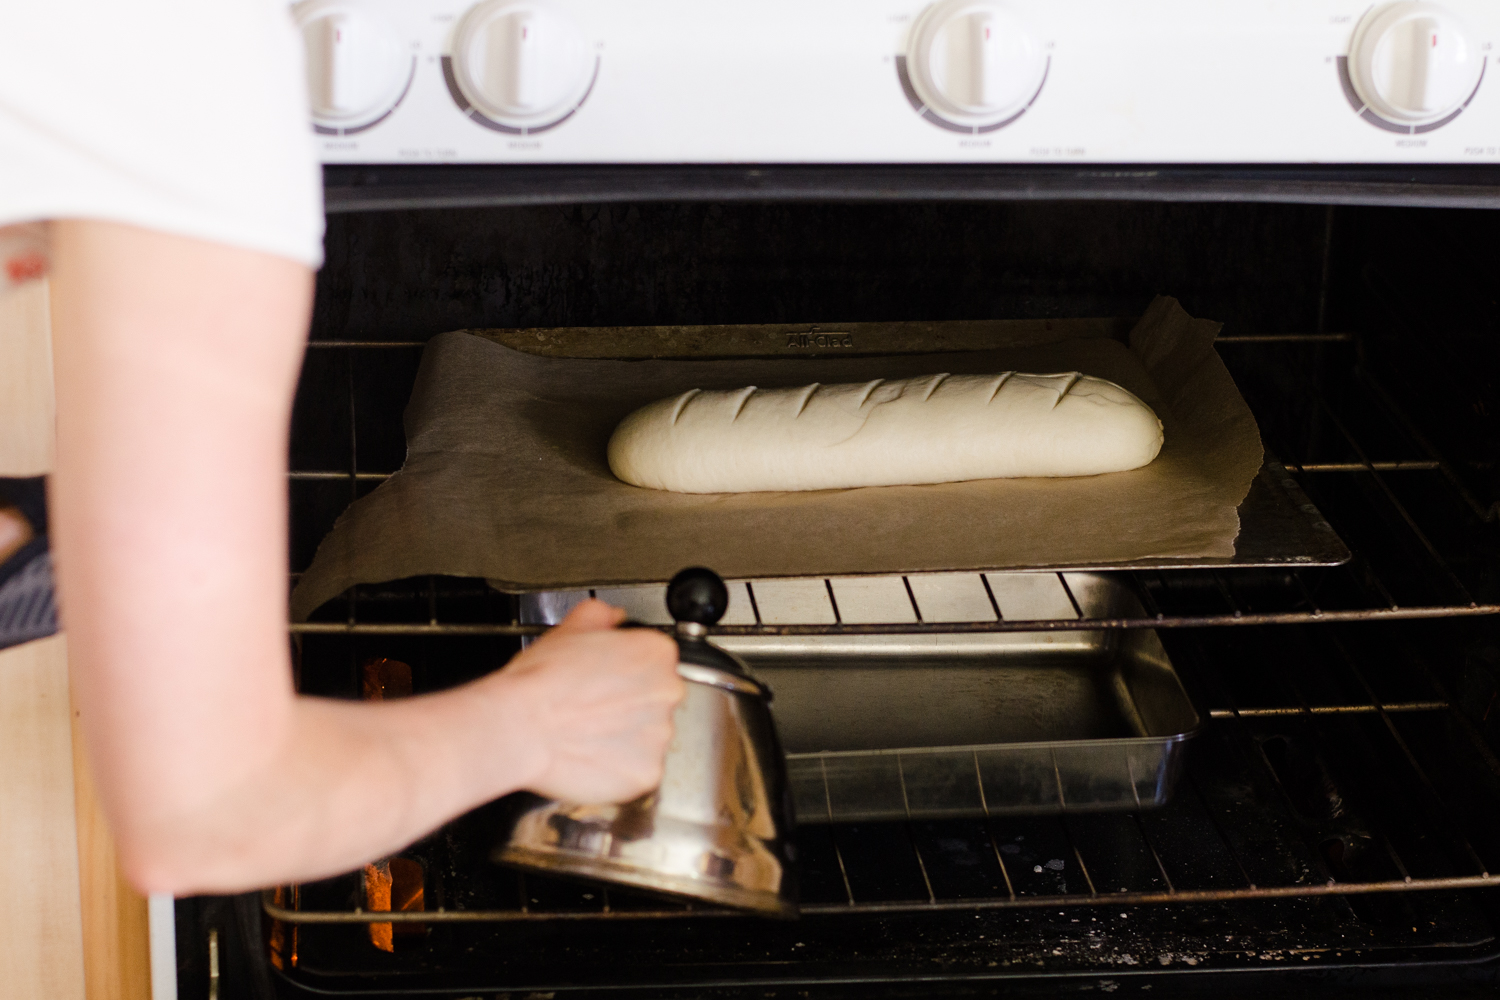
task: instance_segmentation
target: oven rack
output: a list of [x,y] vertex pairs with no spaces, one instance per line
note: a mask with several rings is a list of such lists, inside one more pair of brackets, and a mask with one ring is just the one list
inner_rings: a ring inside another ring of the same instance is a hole
[[[712,635],[916,634],[1134,628],[1172,629],[1209,626],[1355,622],[1492,615],[1500,612],[1500,581],[1491,581],[1477,554],[1494,554],[1497,504],[1479,499],[1455,466],[1420,431],[1392,394],[1363,363],[1360,340],[1348,333],[1220,337],[1221,352],[1261,423],[1269,451],[1289,460],[1267,462],[1266,472],[1306,494],[1354,555],[1342,566],[1217,569],[1125,569],[1116,571],[1140,597],[1145,616],[1096,618],[1080,605],[1076,617],[1006,618],[997,606],[993,621],[921,621],[881,623],[823,622],[765,622],[716,626]],[[382,585],[356,587],[305,622],[290,623],[293,635],[530,636],[544,627],[521,619],[513,603],[477,619],[440,616],[436,581],[427,581],[429,614],[401,620],[361,613],[381,603]],[[298,490],[318,491],[332,515],[391,474],[360,469],[360,361],[405,352],[414,366],[420,342],[313,341],[317,357],[342,356],[347,390],[348,470],[297,470],[289,473],[296,505]],[[1340,381],[1306,386],[1298,396],[1257,384],[1256,367],[1269,357],[1283,362],[1286,352],[1323,352],[1331,350],[1353,351],[1356,358]],[[1277,419],[1285,411],[1297,412],[1296,419]]]
[[[799,918],[864,915],[948,912],[976,912],[1005,909],[1063,909],[1073,907],[1122,907],[1169,904],[1180,905],[1274,899],[1357,896],[1388,893],[1446,891],[1490,887],[1500,884],[1488,875],[1359,883],[1331,882],[1306,886],[1251,886],[1242,890],[1196,890],[1094,894],[1084,898],[1057,895],[1029,897],[802,905],[799,909]],[[262,910],[271,919],[294,925],[449,924],[483,924],[513,922],[589,922],[607,920],[667,920],[746,917],[742,912],[684,904],[672,909],[608,909],[608,889],[601,886],[602,908],[590,911],[466,910],[402,911],[319,911],[291,909],[276,902],[276,889],[262,890]],[[527,891],[522,881],[517,888],[518,896]]]
[[[1256,414],[1268,445],[1354,554],[1344,566],[1221,570],[1128,570],[1115,573],[1137,593],[1147,614],[1132,618],[1090,618],[1062,572],[1055,577],[1078,613],[1075,617],[1004,619],[983,622],[803,623],[718,626],[716,634],[908,634],[1120,628],[1158,628],[1206,721],[1175,798],[1163,811],[943,821],[951,838],[977,843],[993,877],[987,887],[955,881],[927,821],[823,827],[807,833],[822,890],[808,894],[802,913],[815,920],[845,915],[1203,903],[1276,898],[1361,897],[1484,888],[1500,879],[1500,768],[1463,699],[1452,697],[1418,650],[1403,647],[1404,636],[1430,627],[1421,619],[1478,619],[1500,612],[1494,510],[1467,485],[1467,472],[1425,437],[1362,360],[1359,342],[1348,334],[1221,338],[1226,361]],[[500,663],[520,636],[536,635],[546,626],[523,620],[519,601],[476,580],[426,577],[354,588],[290,630],[306,650],[346,658],[390,644],[413,650],[485,649]],[[568,905],[530,905],[538,877],[518,875],[503,901],[454,901],[425,912],[392,913],[337,907],[308,890],[262,900],[267,916],[288,924],[478,924],[513,921],[674,920],[731,913],[595,888],[588,903],[576,892]],[[299,490],[336,492],[328,519],[388,474],[360,469],[357,402],[362,358],[406,352],[414,366],[420,344],[382,345],[342,342],[310,353],[343,359],[348,387],[348,470],[292,472],[293,504]],[[1351,740],[1380,760],[1346,759],[1335,770],[1351,782],[1400,780],[1397,791],[1363,788],[1364,818],[1308,815],[1307,787],[1319,783],[1266,748],[1306,745],[1337,756]],[[1292,390],[1256,376],[1262,370],[1335,350],[1355,357]],[[857,856],[866,836],[882,842],[881,865],[906,870],[908,891],[870,891]],[[1045,846],[1029,868],[1008,862],[1020,829]],[[1264,672],[1276,677],[1276,694],[1245,695],[1246,678]],[[1310,691],[1327,663],[1346,680],[1338,692]],[[1452,744],[1434,755],[1435,730]]]
[[[1388,639],[1339,626],[1317,629],[1256,629],[1249,633],[1181,634],[1170,653],[1208,718],[1173,800],[1162,810],[1044,816],[992,815],[971,820],[925,820],[805,827],[798,831],[806,886],[803,918],[955,911],[1111,907],[1464,890],[1500,885],[1492,869],[1500,860],[1500,765],[1468,714],[1425,661],[1420,643],[1397,639],[1395,654],[1380,658]],[[669,902],[592,885],[534,908],[535,883],[556,881],[516,872],[510,906],[401,912],[286,906],[268,891],[261,903],[267,916],[289,924],[464,923],[648,920],[743,916],[717,907]],[[1294,662],[1303,651],[1331,658],[1334,685],[1303,675]],[[950,845],[957,839],[976,851],[965,869],[955,869]],[[1264,653],[1280,649],[1290,655],[1267,669]],[[878,856],[881,873],[859,860]],[[487,864],[482,853],[466,864]]]

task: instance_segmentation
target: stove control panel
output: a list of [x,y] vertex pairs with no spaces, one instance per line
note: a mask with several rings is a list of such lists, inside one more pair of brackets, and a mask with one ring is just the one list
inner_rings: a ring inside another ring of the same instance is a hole
[[305,38],[311,118],[326,163],[1090,163],[1500,163],[1500,67],[1488,68],[1500,55],[1500,2],[1486,0],[1127,0],[626,0],[304,0],[292,9]]

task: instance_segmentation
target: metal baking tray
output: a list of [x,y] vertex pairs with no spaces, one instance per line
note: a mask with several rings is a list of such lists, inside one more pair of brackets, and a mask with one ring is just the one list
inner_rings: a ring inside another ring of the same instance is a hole
[[[1102,629],[952,634],[892,635],[716,636],[714,642],[742,657],[773,692],[772,709],[786,755],[798,823],[1149,809],[1166,803],[1180,770],[1183,750],[1201,723],[1154,629]],[[1124,584],[1104,574],[1066,574],[1073,599],[1093,617],[1145,617],[1138,599]],[[523,619],[553,621],[582,596],[536,594],[523,598]],[[816,587],[809,587],[808,608],[786,608],[789,619],[816,621],[825,611]],[[1007,582],[1056,583],[1054,574],[1012,574]],[[923,619],[940,620],[944,610],[935,600],[922,603]],[[645,601],[660,588],[639,588]],[[1028,608],[1027,616],[1051,617]]]
[[[1069,338],[1108,338],[1127,342],[1134,318],[1082,318],[1076,319],[845,323],[837,326],[841,340],[829,347],[818,343],[829,328],[800,324],[514,329],[485,329],[468,331],[519,351],[551,357],[626,359],[739,359],[757,357],[849,356],[955,352],[988,349],[1003,341],[1020,343]],[[1276,456],[1267,451],[1263,465],[1238,508],[1240,527],[1231,557],[1152,557],[1121,562],[1095,560],[1086,564],[1048,564],[1054,570],[1078,570],[1278,567],[1333,567],[1348,562],[1351,552]]]
[[[715,640],[742,657],[774,693],[773,712],[785,750],[799,823],[1061,812],[1147,809],[1165,804],[1180,769],[1182,750],[1201,722],[1153,629],[947,635],[737,636]],[[1074,574],[1068,578],[1081,603],[1108,608],[1111,615],[1141,616],[1136,596],[1106,575]]]

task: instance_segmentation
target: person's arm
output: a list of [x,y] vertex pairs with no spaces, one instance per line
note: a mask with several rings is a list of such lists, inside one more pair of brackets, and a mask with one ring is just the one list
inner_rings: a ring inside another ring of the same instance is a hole
[[372,706],[299,697],[292,690],[286,622],[286,453],[290,409],[309,315],[312,280],[307,268],[276,257],[100,221],[54,224],[54,327],[59,450],[51,500],[60,600],[83,729],[126,874],[143,892],[226,892],[336,873],[389,853],[472,806],[521,787],[576,801],[624,801],[658,782],[673,708],[682,695],[673,642],[652,630],[614,631],[621,613],[592,601],[494,675],[454,691]]

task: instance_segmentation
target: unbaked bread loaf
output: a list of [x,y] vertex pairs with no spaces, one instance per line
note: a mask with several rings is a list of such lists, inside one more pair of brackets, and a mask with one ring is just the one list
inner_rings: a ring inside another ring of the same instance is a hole
[[607,445],[610,468],[619,479],[637,486],[688,493],[816,490],[885,485],[925,484],[993,478],[1083,476],[1134,469],[1152,462],[1163,444],[1162,424],[1152,410],[1134,395],[1112,382],[1077,373],[1043,375],[1008,372],[995,375],[935,375],[892,381],[763,390],[753,386],[731,391],[693,390],[646,405],[623,419]]

